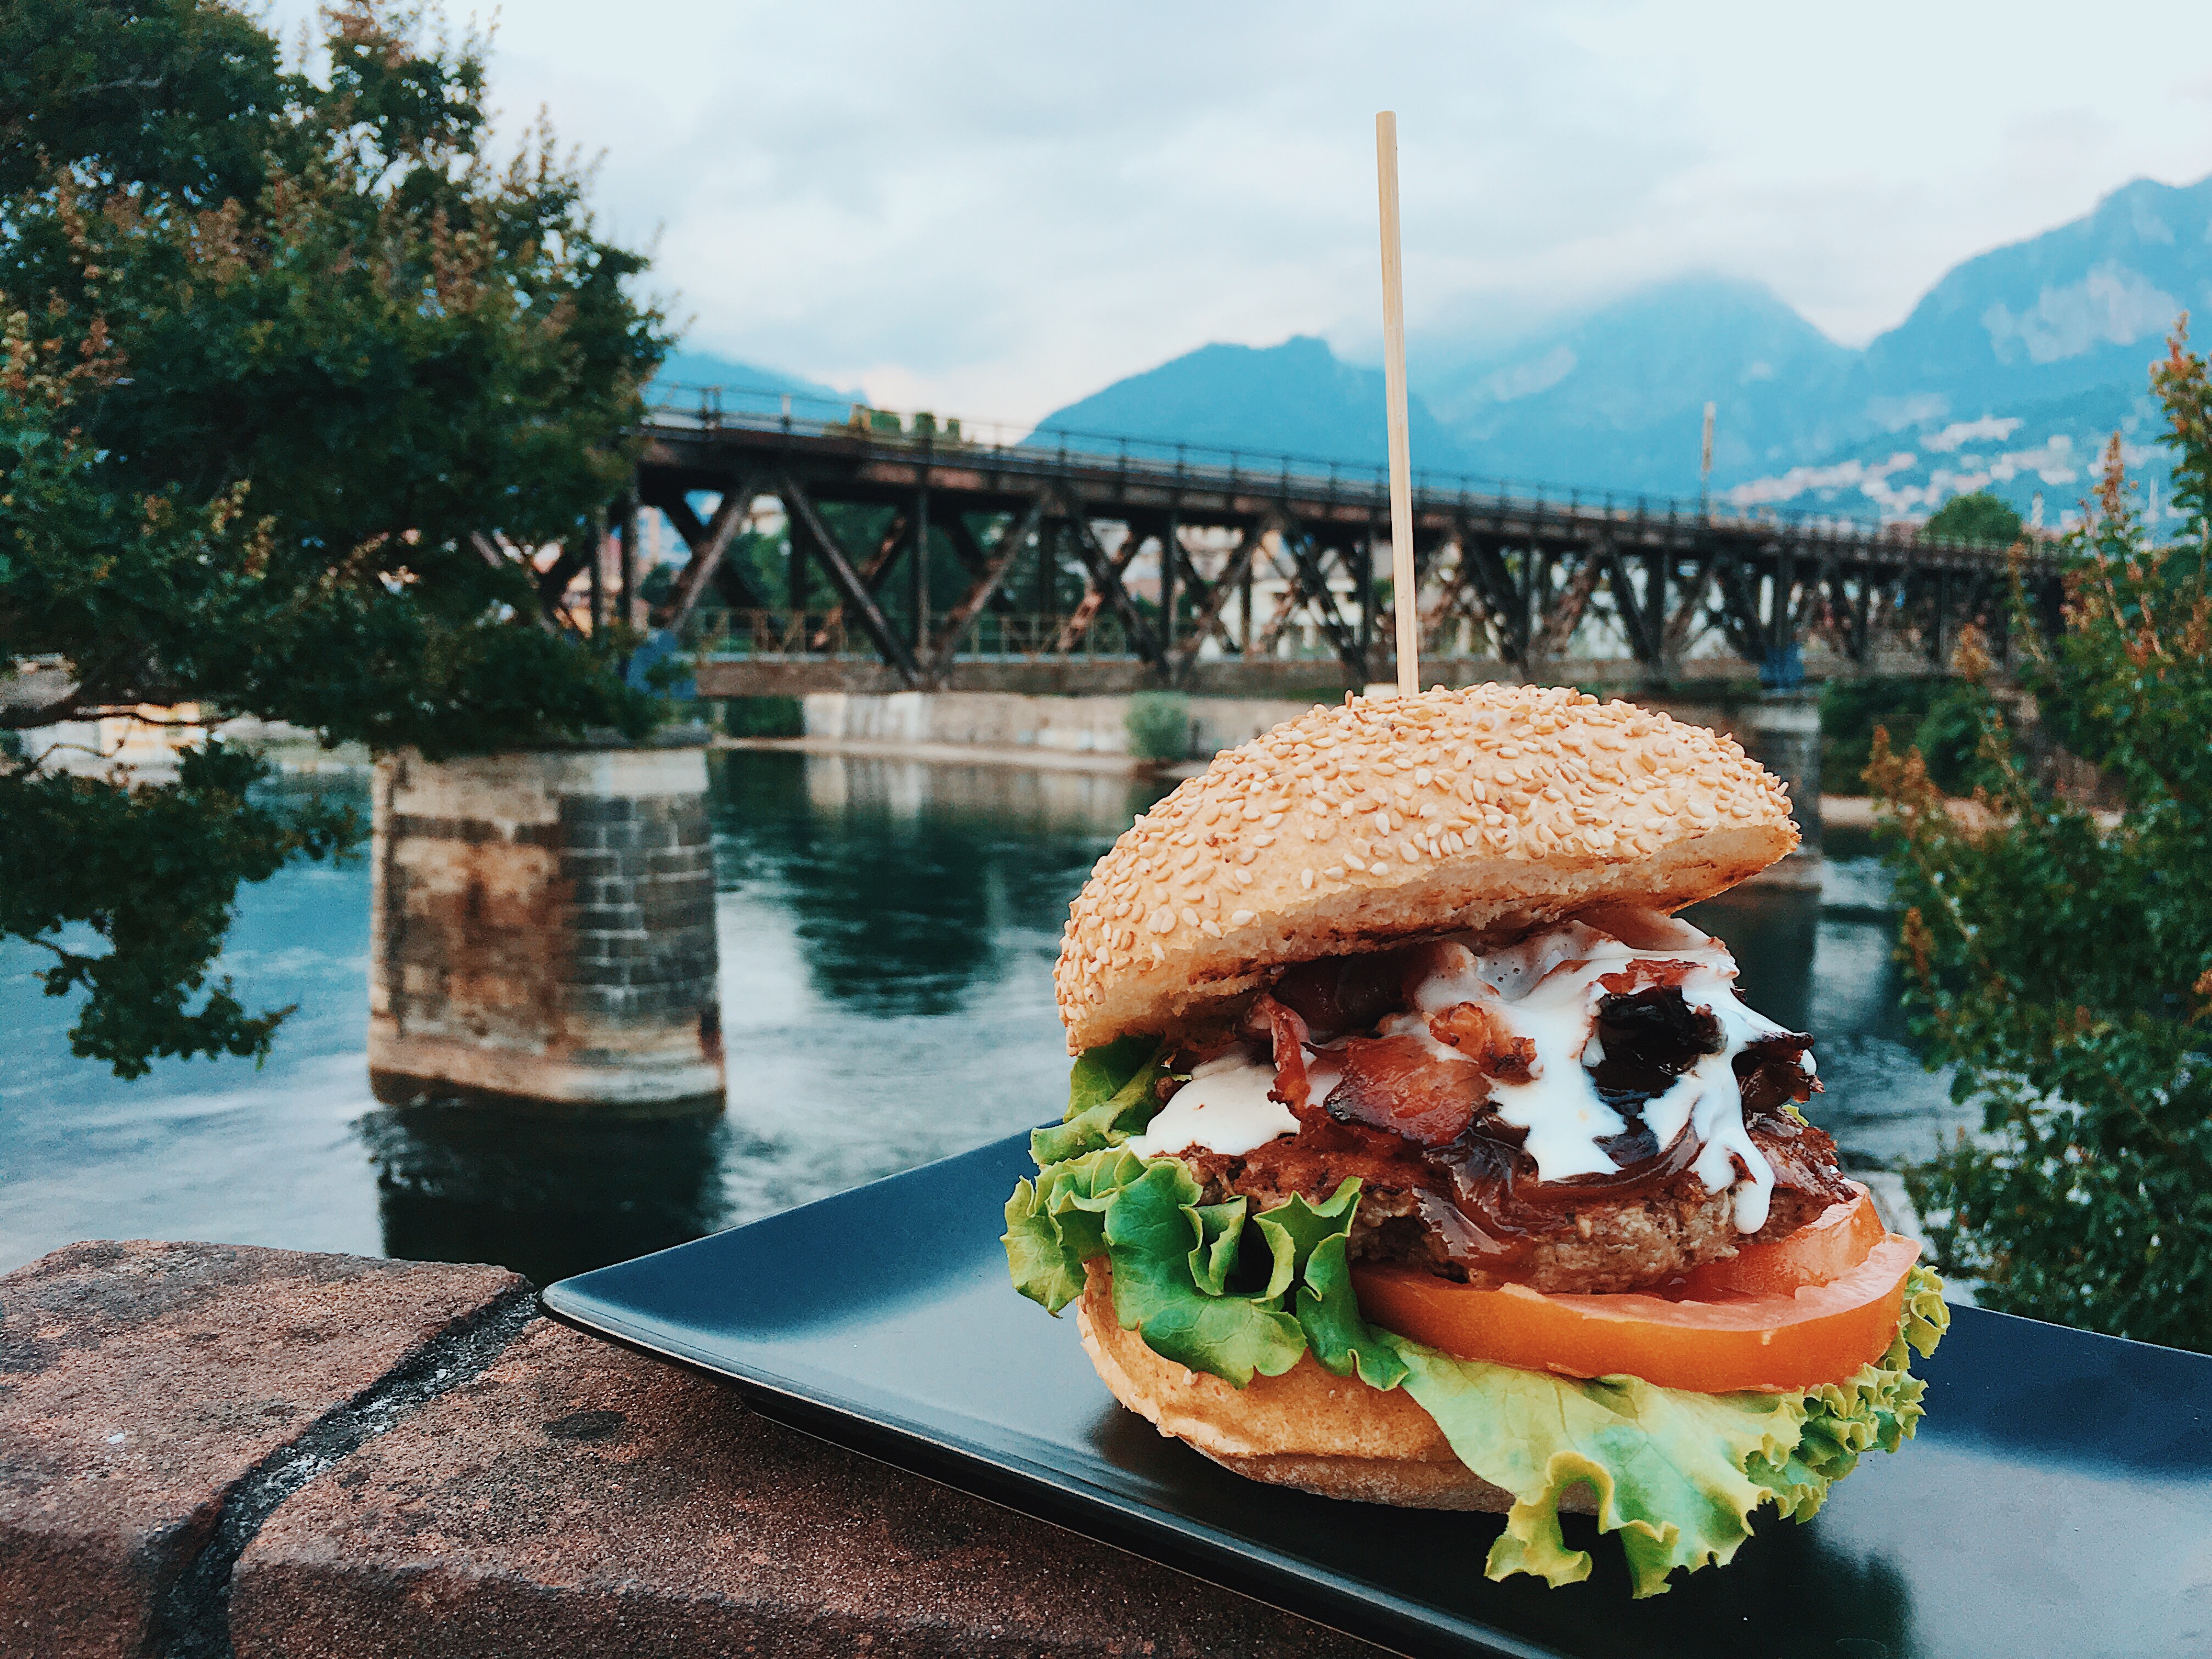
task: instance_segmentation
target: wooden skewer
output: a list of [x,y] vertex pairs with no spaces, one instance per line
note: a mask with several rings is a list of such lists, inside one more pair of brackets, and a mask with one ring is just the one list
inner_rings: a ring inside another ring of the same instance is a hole
[[1383,303],[1385,369],[1390,489],[1392,558],[1398,686],[1401,695],[1412,696],[1419,688],[1417,594],[1412,511],[1395,112],[1385,110],[1376,116]]

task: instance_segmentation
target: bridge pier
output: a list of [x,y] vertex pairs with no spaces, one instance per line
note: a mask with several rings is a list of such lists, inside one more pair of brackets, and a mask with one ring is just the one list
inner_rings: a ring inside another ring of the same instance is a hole
[[1817,692],[1808,690],[1768,694],[1736,709],[1729,723],[1731,731],[1750,756],[1789,786],[1793,814],[1802,837],[1799,848],[1758,878],[1772,885],[1818,888],[1822,860],[1821,787],[1821,738]]
[[471,1103],[599,1116],[676,1116],[720,1112],[725,1091],[703,732],[694,727],[649,746],[584,746],[432,763],[407,752],[379,762],[374,787],[372,950],[368,1054],[372,1090],[386,1103]]

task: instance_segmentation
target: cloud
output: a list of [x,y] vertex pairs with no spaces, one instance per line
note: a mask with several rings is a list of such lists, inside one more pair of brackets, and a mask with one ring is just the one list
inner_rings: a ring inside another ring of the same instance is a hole
[[[2201,90],[2144,76],[2187,30],[2194,5],[2146,3],[2081,31],[2070,8],[2027,4],[1995,31],[1977,11],[1873,0],[1851,10],[1649,0],[1571,0],[1544,7],[1413,0],[1388,7],[1143,0],[1088,10],[984,0],[954,7],[677,0],[612,9],[580,0],[505,0],[491,74],[510,131],[545,105],[562,137],[604,155],[597,198],[612,229],[657,248],[657,280],[693,323],[692,345],[938,407],[1025,418],[1212,339],[1267,344],[1301,332],[1369,355],[1378,335],[1371,115],[1386,106],[1400,112],[1409,308],[1416,329],[1504,342],[1549,313],[1683,271],[1716,269],[1763,280],[1838,337],[1859,341],[1897,319],[1950,263],[2075,216],[2131,173],[2195,178],[2208,166]],[[288,33],[309,0],[278,0]]]

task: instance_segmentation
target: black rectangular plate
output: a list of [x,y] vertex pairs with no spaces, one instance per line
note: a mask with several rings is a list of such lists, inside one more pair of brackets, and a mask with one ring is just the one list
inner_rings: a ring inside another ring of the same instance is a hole
[[1762,1510],[1758,1533],[1728,1568],[1680,1577],[1665,1596],[1632,1601],[1616,1544],[1571,1516],[1568,1538],[1596,1557],[1591,1580],[1554,1591],[1528,1577],[1490,1583],[1480,1565],[1502,1520],[1341,1503],[1245,1482],[1116,1407],[1083,1356],[1071,1316],[1054,1321],[1011,1290],[999,1237],[1004,1198],[1031,1165],[1018,1137],[709,1238],[555,1284],[544,1301],[562,1320],[732,1379],[763,1413],[891,1462],[1409,1653],[1713,1659],[2022,1659],[2039,1655],[2140,1659],[2212,1656],[2212,1358],[1964,1308],[1926,1373],[1928,1415],[1917,1438],[1893,1457],[1870,1454],[1813,1522],[1799,1526]]

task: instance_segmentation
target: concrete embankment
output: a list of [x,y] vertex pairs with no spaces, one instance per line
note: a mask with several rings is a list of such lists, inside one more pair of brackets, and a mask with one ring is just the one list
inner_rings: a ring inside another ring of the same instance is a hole
[[[1182,776],[1209,757],[1310,710],[1312,701],[1190,696],[1184,703],[1188,725],[1183,763],[1149,761],[1132,752],[1128,727],[1132,696],[1059,696],[984,693],[907,691],[884,694],[816,691],[800,699],[804,736],[771,739],[723,739],[757,746],[966,763],[1012,764],[1133,774],[1143,770]],[[1794,886],[1816,884],[1821,836],[1819,717],[1810,693],[1770,697],[1639,698],[1648,706],[1732,735],[1790,787],[1805,845],[1762,879]]]

